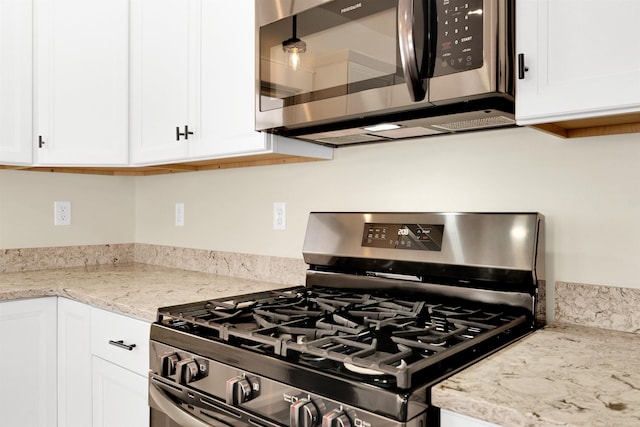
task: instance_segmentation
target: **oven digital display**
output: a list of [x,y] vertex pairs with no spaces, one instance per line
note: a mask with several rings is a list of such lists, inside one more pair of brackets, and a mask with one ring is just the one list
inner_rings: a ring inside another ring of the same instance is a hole
[[394,249],[424,250],[429,251],[440,251],[442,247],[443,236],[444,232],[444,225],[424,224],[396,224],[374,223],[366,223],[364,229],[362,242],[362,246],[367,247],[372,247]]

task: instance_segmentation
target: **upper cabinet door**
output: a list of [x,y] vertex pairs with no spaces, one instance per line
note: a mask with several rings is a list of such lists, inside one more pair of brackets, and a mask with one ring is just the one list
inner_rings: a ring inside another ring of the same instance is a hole
[[208,0],[202,2],[201,9],[202,52],[201,67],[201,136],[192,146],[191,157],[227,156],[264,150],[266,146],[264,135],[255,132],[254,107],[256,81],[255,76],[255,22],[254,1],[247,0],[234,2],[233,7],[227,7],[225,0]]
[[638,24],[640,20],[640,2],[636,0],[597,1],[593,0],[519,0],[516,9],[516,52],[524,55],[524,61],[528,69],[523,79],[517,80],[516,103],[516,116],[518,123],[522,125],[583,118],[640,111],[640,58],[638,47]]
[[34,64],[35,76],[34,84],[35,96],[34,153],[35,163],[41,165],[124,165],[128,164],[129,68],[129,0],[34,0],[35,46]]
[[265,138],[254,130],[254,47],[255,33],[254,2],[247,0],[234,3],[232,8],[224,0],[132,0],[132,79],[131,92],[132,164],[151,164],[200,160],[263,152],[268,145]]
[[199,67],[200,18],[198,12],[199,0],[132,0],[132,59],[131,110],[132,163],[138,164],[151,163],[184,159],[187,155],[187,144],[199,137],[199,124],[196,119],[198,115]]
[[32,159],[31,137],[32,127],[32,0],[1,0],[0,5],[0,163],[7,164],[26,165],[31,163]]

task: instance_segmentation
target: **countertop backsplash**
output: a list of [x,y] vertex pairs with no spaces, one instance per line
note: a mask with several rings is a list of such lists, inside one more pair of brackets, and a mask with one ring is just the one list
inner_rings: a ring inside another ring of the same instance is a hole
[[557,281],[555,285],[555,321],[561,323],[567,323],[626,332],[640,333],[640,289],[600,285],[573,283]]
[[270,256],[185,248],[137,243],[134,246],[134,261],[138,263],[154,265],[208,273],[245,279],[260,280],[287,285],[302,285],[305,281],[305,273],[308,266],[302,259],[287,258]]
[[120,265],[129,264],[134,261],[134,244],[114,244],[71,246],[32,248],[6,249],[0,250],[0,273],[10,273],[62,268],[103,265]]
[[15,249],[5,249],[0,251],[0,273],[22,272],[63,268],[109,265],[115,266],[139,263],[214,274],[252,280],[259,280],[287,285],[300,285],[304,283],[307,265],[302,259],[298,259],[185,248],[146,244],[114,244]]

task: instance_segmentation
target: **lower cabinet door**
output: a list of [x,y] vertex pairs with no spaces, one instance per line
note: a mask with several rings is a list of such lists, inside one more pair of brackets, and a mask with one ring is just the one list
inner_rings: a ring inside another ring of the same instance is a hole
[[48,427],[56,425],[56,315],[57,297],[20,300],[0,303],[0,364],[2,368],[0,394],[0,425],[15,427]]
[[92,390],[91,377],[91,364],[92,360],[90,335],[91,331],[91,306],[64,298],[58,298],[58,427],[86,427],[91,425],[92,419],[92,407],[91,394]]
[[149,427],[148,389],[148,382],[147,378],[97,357],[93,356],[92,360],[93,386],[93,427]]

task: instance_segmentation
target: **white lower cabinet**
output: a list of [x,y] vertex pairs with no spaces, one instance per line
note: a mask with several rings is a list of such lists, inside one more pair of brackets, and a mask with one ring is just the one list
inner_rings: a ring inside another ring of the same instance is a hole
[[60,297],[58,316],[59,341],[58,368],[59,379],[58,427],[92,426],[101,427],[145,427],[149,425],[148,391],[148,346],[150,323],[96,308]]
[[0,341],[2,348],[0,352],[0,366],[2,366],[2,387],[0,387],[0,425],[15,427],[48,427],[56,425],[56,297],[12,301],[0,303]]
[[485,421],[477,419],[464,415],[446,410],[442,409],[441,412],[441,427],[500,427],[502,426]]
[[92,357],[92,377],[93,387],[92,391],[93,407],[93,427],[107,427],[136,426],[145,427],[149,426],[148,389],[147,378],[96,356]]
[[91,371],[91,343],[90,339],[91,329],[91,306],[63,298],[58,298],[58,305],[58,427],[83,427],[90,426],[92,418]]
[[145,427],[149,425],[148,390],[148,348],[150,324],[146,322],[92,307],[91,314],[92,387],[93,427]]

